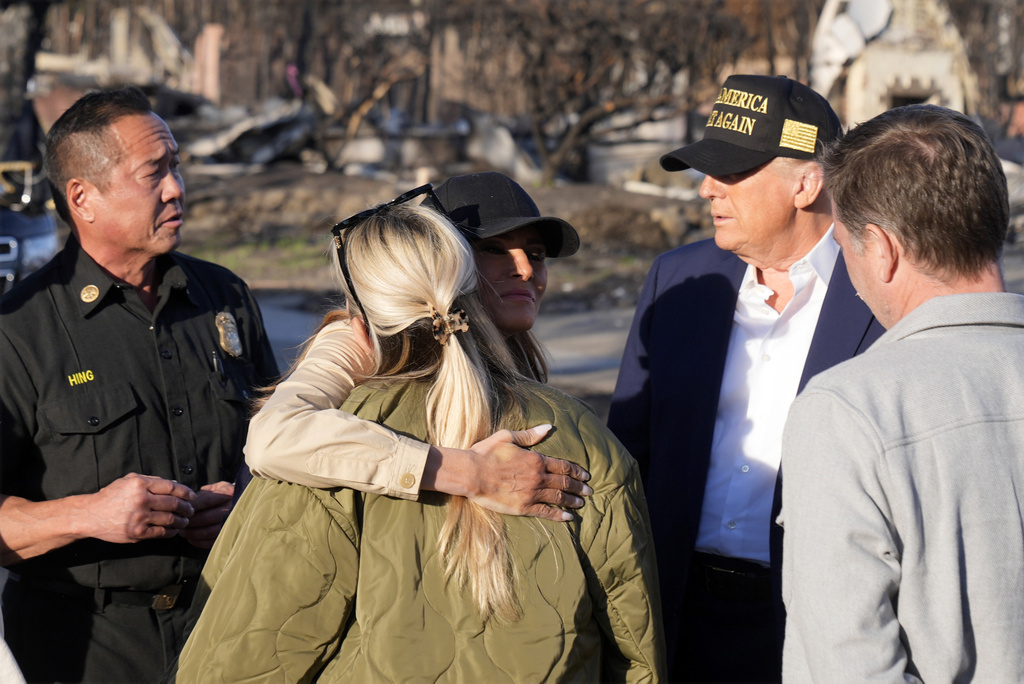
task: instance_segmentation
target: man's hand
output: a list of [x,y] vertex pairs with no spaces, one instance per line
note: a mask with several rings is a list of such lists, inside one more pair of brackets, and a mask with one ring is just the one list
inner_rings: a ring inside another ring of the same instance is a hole
[[180,535],[198,548],[208,549],[212,547],[232,506],[232,501],[234,490],[234,485],[224,481],[203,486],[196,494],[192,504],[195,512],[188,522],[188,526],[180,531]]
[[584,502],[581,496],[588,496],[594,492],[585,482],[590,475],[579,465],[522,448],[532,446],[541,441],[551,429],[551,425],[543,425],[522,431],[501,431],[477,443],[469,450],[431,448],[423,478],[423,488],[467,497],[485,508],[505,514],[546,518],[555,522],[573,520],[573,514],[555,507],[580,508]]
[[195,511],[191,502],[195,496],[191,489],[179,483],[161,478],[131,473],[111,483],[94,494],[79,499],[78,503],[82,508],[80,521],[85,525],[79,536],[96,538],[115,543],[133,543],[141,540],[172,537],[188,525],[188,519]]

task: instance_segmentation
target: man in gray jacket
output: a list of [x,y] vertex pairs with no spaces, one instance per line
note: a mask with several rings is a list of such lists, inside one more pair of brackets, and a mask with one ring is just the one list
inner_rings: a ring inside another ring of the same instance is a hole
[[822,162],[835,209],[835,235],[843,251],[852,283],[888,332],[863,354],[815,377],[793,405],[784,432],[782,522],[784,529],[783,595],[788,613],[782,672],[786,681],[1024,681],[1024,374],[1024,297],[1005,293],[1000,261],[1008,220],[1007,188],[1000,162],[981,129],[961,114],[938,107],[918,105],[891,110],[852,130],[832,147]]

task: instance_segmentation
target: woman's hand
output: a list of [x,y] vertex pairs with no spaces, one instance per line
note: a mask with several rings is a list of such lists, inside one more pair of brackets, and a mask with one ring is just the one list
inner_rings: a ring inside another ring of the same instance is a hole
[[551,429],[551,425],[541,425],[524,431],[500,431],[475,444],[468,450],[431,447],[423,477],[422,488],[467,497],[485,508],[504,514],[547,518],[555,522],[573,520],[573,514],[561,508],[579,508],[585,503],[581,497],[591,495],[594,491],[585,483],[590,474],[575,463],[542,455],[526,448],[539,443]]

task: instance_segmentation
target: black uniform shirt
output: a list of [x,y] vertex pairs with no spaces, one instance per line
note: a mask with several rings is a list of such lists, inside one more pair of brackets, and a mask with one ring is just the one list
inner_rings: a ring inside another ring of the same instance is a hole
[[[130,472],[176,480],[194,489],[222,480],[232,482],[242,459],[250,389],[274,379],[277,369],[257,305],[244,282],[224,268],[176,253],[157,258],[158,302],[152,314],[132,287],[116,283],[71,238],[61,253],[0,300],[0,492],[38,501],[94,492]],[[72,581],[85,586],[153,591],[184,579],[197,577],[206,554],[180,538],[124,544],[85,539],[12,567],[22,575]],[[238,334],[231,336],[231,320]]]

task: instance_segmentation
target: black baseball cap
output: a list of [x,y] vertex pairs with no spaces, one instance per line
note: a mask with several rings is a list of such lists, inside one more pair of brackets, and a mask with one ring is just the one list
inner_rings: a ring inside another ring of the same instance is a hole
[[828,144],[841,135],[840,121],[826,99],[807,86],[784,76],[734,75],[727,79],[715,103],[706,126],[703,139],[662,156],[660,162],[666,171],[678,171],[691,167],[707,175],[722,176],[748,171],[778,156],[810,160]]
[[[498,235],[520,228],[531,226],[537,228],[546,246],[548,256],[565,257],[574,254],[579,248],[579,235],[569,223],[559,218],[542,216],[534,201],[520,185],[510,178],[498,172],[483,172],[450,177],[433,191],[443,207],[433,207],[442,210],[469,239],[476,240]],[[423,202],[428,206],[433,206],[429,197]]]

